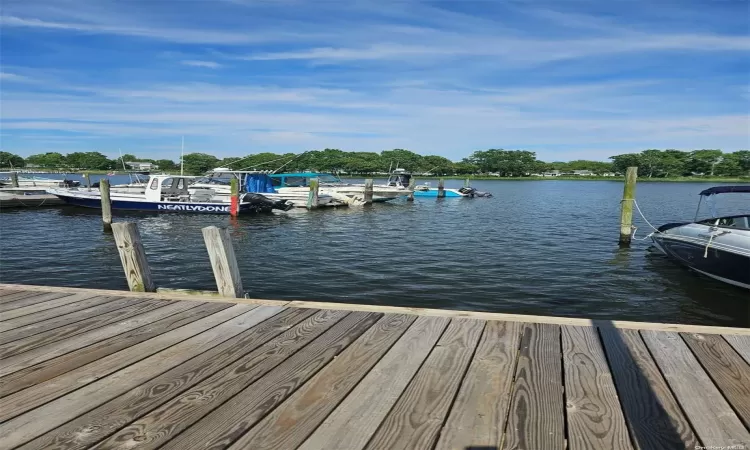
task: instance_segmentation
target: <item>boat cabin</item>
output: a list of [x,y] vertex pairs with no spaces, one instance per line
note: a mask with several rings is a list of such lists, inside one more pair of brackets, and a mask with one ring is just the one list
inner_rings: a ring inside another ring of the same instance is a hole
[[146,200],[151,202],[172,201],[190,201],[191,197],[188,188],[189,184],[197,177],[183,176],[159,175],[157,176],[151,176],[145,191],[145,196]]
[[405,188],[409,186],[411,179],[412,175],[404,169],[395,169],[389,177],[387,184],[389,186]]

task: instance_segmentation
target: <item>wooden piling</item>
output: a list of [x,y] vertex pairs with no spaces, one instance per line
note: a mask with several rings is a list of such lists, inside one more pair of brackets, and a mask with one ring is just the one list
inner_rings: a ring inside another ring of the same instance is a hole
[[470,179],[467,177],[464,182],[464,187],[469,187],[470,185]]
[[631,242],[632,232],[632,226],[633,204],[635,200],[635,192],[637,177],[637,167],[627,167],[623,196],[621,202],[620,227],[619,245],[625,247],[629,247]]
[[364,200],[365,204],[372,204],[373,200],[373,192],[374,180],[372,179],[366,179],[365,181],[364,192]]
[[407,201],[412,202],[414,201],[414,191],[416,187],[416,178],[412,177],[409,182],[408,189],[409,189],[409,193],[407,197]]
[[84,176],[86,183],[87,190],[91,191],[91,185],[90,176],[87,172]]
[[110,184],[108,179],[102,179],[100,182],[100,192],[101,202],[102,216],[103,226],[105,230],[110,230],[112,222],[112,215],[110,195]]
[[215,226],[210,226],[202,229],[204,239],[209,255],[218,290],[219,294],[224,297],[243,298],[244,294],[240,273],[228,228],[219,228]]
[[444,198],[445,196],[444,178],[440,178],[438,184],[438,190],[437,197],[440,198]]
[[19,187],[18,174],[17,172],[10,172],[10,178],[12,187],[17,188]]
[[139,231],[135,223],[114,223],[111,226],[122,264],[128,283],[130,290],[136,292],[156,292],[156,287],[152,279],[150,269],[141,240]]
[[310,189],[308,197],[307,206],[308,209],[318,208],[319,190],[319,180],[315,178],[310,180]]
[[236,178],[232,178],[230,181],[230,190],[231,194],[230,203],[230,215],[234,217],[238,216],[239,212],[239,180]]

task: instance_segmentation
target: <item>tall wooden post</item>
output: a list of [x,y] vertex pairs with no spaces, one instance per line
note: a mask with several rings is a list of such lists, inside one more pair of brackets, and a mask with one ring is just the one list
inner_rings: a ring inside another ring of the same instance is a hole
[[470,185],[470,179],[467,177],[464,182],[464,187],[469,187]]
[[438,184],[438,190],[437,197],[440,198],[444,198],[445,196],[444,178],[440,178]]
[[86,186],[89,191],[91,190],[91,185],[90,176],[87,172],[84,176],[86,182]]
[[311,178],[310,181],[310,189],[308,197],[307,206],[308,209],[318,208],[319,190],[319,180],[316,178]]
[[10,172],[10,176],[11,182],[12,187],[17,188],[19,187],[18,174],[17,172]]
[[414,191],[416,187],[416,178],[412,177],[409,182],[408,189],[409,189],[409,193],[407,197],[407,201],[412,202],[414,201]]
[[108,179],[101,179],[100,182],[100,192],[101,202],[102,216],[103,226],[105,230],[110,230],[112,222],[112,215],[110,195],[110,184]]
[[244,294],[240,273],[228,228],[219,228],[215,226],[210,226],[202,229],[204,239],[209,255],[218,290],[220,295],[225,297],[242,298]]
[[632,232],[632,226],[633,204],[635,200],[635,192],[637,177],[637,167],[628,167],[626,171],[626,175],[622,201],[621,202],[620,227],[619,245],[625,247],[629,247],[631,242]]
[[230,181],[230,190],[231,194],[230,201],[230,215],[234,217],[238,216],[239,212],[239,180],[236,178],[232,178]]
[[365,204],[372,204],[373,200],[373,192],[374,180],[372,179],[366,179],[365,181],[364,192],[364,200]]
[[136,292],[155,292],[156,288],[151,276],[150,269],[141,240],[141,236],[135,223],[113,223],[112,228],[114,237],[130,290]]

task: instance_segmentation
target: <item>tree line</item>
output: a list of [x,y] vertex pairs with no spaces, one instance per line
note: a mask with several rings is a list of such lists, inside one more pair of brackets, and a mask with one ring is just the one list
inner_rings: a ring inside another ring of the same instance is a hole
[[[525,177],[555,171],[567,173],[577,170],[586,170],[598,175],[624,173],[627,167],[637,166],[641,177],[657,178],[691,176],[750,176],[750,150],[742,150],[729,153],[707,149],[690,151],[649,149],[638,153],[621,154],[610,157],[611,162],[580,160],[565,162],[545,162],[537,159],[535,152],[520,150],[490,149],[477,151],[459,161],[452,161],[442,156],[422,155],[401,148],[378,152],[349,152],[336,149],[325,149],[296,154],[257,153],[242,157],[220,158],[204,153],[191,153],[183,156],[184,173],[198,175],[217,167],[227,167],[237,170],[264,169],[288,172],[313,170],[317,171],[362,174],[385,173],[397,167],[417,173],[428,173],[441,176],[450,175],[477,175],[488,174],[505,177]],[[7,152],[0,152],[0,167],[34,167],[44,169],[79,170],[131,170],[123,162],[152,162],[160,171],[173,172],[180,169],[180,163],[172,160],[139,158],[129,153],[113,160],[98,152],[75,152],[65,155],[55,152],[32,155],[26,158]]]

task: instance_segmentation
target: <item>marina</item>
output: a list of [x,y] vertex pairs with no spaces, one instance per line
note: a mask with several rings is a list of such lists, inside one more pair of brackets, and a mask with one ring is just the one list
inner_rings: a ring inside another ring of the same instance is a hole
[[380,306],[205,297],[172,293],[146,293],[0,284],[0,353],[1,448],[193,448],[412,449],[523,448],[546,449],[583,448],[642,449],[750,446],[750,329],[645,323]]

